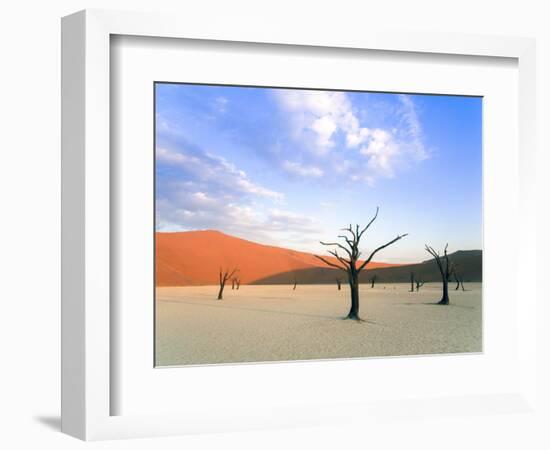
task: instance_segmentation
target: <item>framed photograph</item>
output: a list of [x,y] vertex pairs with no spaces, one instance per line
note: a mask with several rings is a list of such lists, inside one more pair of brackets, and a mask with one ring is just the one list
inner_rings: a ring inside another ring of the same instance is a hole
[[[352,418],[368,423],[383,411],[387,419],[421,411],[425,416],[494,414],[505,408],[518,413],[531,409],[535,398],[536,288],[527,281],[536,246],[531,176],[534,162],[534,42],[529,39],[383,32],[318,34],[255,24],[206,28],[190,19],[151,14],[86,11],[63,18],[63,242],[62,431],[87,440],[335,423]],[[399,414],[390,405],[403,404]]]
[[[482,97],[196,84],[163,82],[155,84],[155,313],[155,364],[160,367],[185,365],[482,352]],[[458,250],[449,250],[445,233],[453,237]]]

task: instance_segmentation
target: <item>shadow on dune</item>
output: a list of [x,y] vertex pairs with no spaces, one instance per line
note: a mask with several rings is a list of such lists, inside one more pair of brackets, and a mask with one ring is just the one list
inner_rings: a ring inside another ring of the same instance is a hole
[[[434,259],[430,259],[421,263],[391,267],[366,269],[360,273],[359,278],[360,283],[368,284],[372,276],[376,275],[378,284],[392,283],[410,283],[410,273],[413,272],[425,282],[439,282],[441,277]],[[338,269],[319,267],[300,269],[276,274],[250,282],[251,285],[269,285],[292,284],[296,277],[299,284],[336,284],[335,279],[342,274]],[[454,263],[462,267],[464,282],[482,282],[482,250],[465,250],[455,252],[449,255]]]

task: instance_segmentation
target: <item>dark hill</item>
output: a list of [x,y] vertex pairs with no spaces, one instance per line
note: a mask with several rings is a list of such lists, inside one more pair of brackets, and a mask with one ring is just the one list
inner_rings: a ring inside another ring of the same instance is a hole
[[[360,275],[360,281],[365,284],[373,275],[377,275],[377,283],[399,283],[410,282],[410,275],[413,271],[417,278],[427,282],[441,281],[441,277],[434,259],[430,259],[421,263],[401,266],[363,270]],[[280,273],[253,281],[251,284],[293,284],[295,277],[300,284],[327,284],[334,283],[337,277],[344,278],[345,274],[337,269],[316,267]],[[457,271],[463,278],[464,282],[482,282],[482,250],[464,250],[450,254],[449,258],[457,267]]]

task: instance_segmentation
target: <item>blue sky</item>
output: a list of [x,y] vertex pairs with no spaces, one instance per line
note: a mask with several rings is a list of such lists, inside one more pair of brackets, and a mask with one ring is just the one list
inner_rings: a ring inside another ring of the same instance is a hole
[[442,249],[448,241],[450,250],[482,248],[482,98],[469,97],[213,86],[162,83],[156,85],[156,231],[177,231],[213,229],[258,242],[317,253],[326,251],[318,240],[335,240],[341,228],[351,223],[367,224],[379,205],[381,213],[362,241],[364,253],[400,234],[409,233],[407,237],[377,255],[377,261],[410,262],[428,259],[424,243]]

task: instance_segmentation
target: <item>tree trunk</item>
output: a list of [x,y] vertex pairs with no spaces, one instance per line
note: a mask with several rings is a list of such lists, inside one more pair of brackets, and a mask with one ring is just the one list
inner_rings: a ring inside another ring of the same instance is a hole
[[341,282],[338,278],[336,281],[338,289],[339,290],[341,290]]
[[443,305],[447,305],[449,304],[448,285],[448,281],[447,279],[443,279],[443,293],[442,298],[438,303],[438,304]]
[[235,280],[232,280],[232,290],[236,289],[235,288]]
[[371,288],[374,288],[375,283],[375,279],[373,278],[372,277],[371,284]]
[[351,292],[351,305],[350,310],[348,314],[347,319],[360,320],[359,313],[359,286],[357,273],[353,275],[350,275],[349,283]]
[[410,279],[411,287],[410,292],[414,292],[414,273],[411,273],[410,275]]
[[223,292],[225,284],[226,283],[222,283],[220,286],[220,289],[218,295],[218,300],[221,300],[223,297]]

